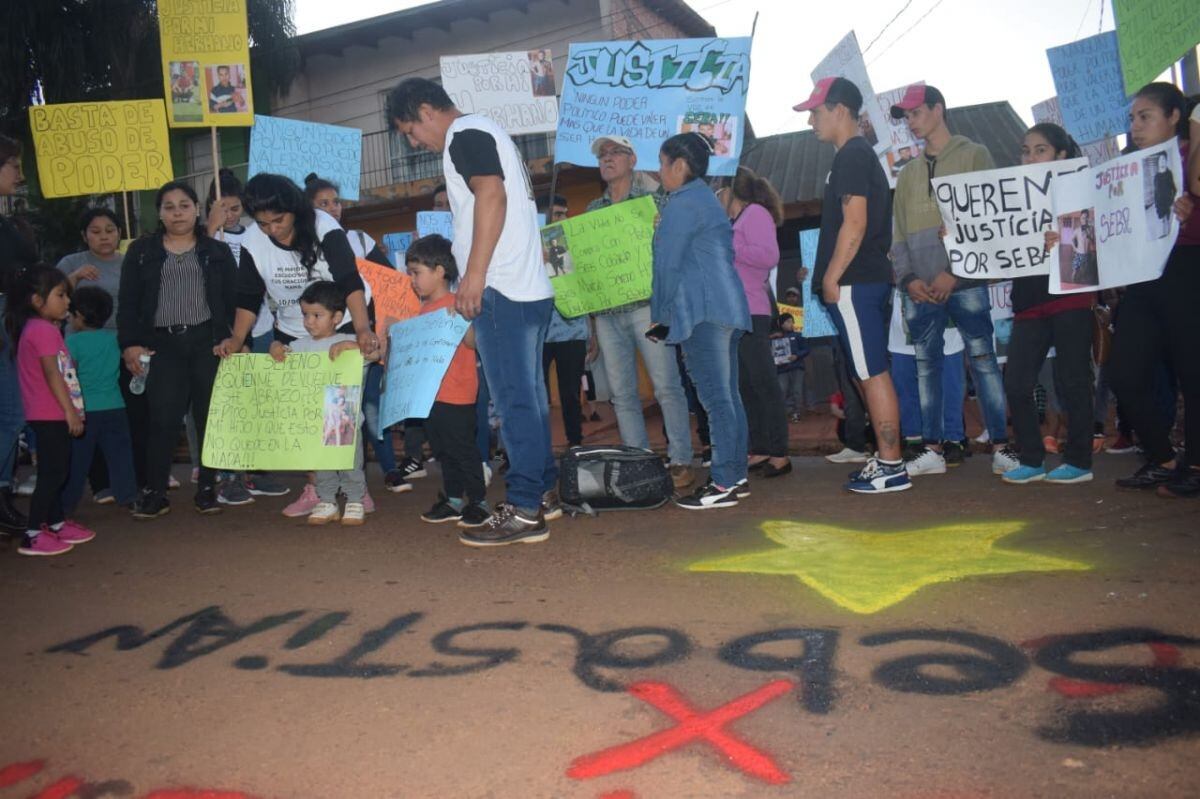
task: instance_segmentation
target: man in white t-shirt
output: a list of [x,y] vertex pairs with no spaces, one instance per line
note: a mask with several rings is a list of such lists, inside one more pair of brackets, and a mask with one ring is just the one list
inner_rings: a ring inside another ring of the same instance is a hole
[[484,526],[463,532],[459,541],[470,546],[498,546],[512,543],[542,541],[548,538],[547,520],[561,515],[556,493],[557,468],[551,448],[548,404],[542,369],[543,346],[553,304],[553,290],[544,269],[534,195],[524,160],[509,136],[488,117],[460,113],[440,85],[422,77],[401,81],[388,95],[387,119],[414,147],[443,153],[443,168],[454,228],[453,254],[463,276],[457,291],[456,310],[474,322],[477,348],[500,421],[510,463],[506,499]]

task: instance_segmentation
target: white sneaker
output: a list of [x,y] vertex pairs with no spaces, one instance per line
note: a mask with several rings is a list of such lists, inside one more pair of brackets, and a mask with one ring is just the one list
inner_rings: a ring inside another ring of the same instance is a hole
[[341,520],[341,525],[352,526],[363,525],[365,517],[365,509],[363,503],[347,502],[344,509]]
[[913,477],[922,475],[943,474],[947,471],[946,461],[942,454],[924,446],[913,458],[905,461],[905,466],[908,474]]
[[868,454],[845,447],[839,452],[825,456],[825,458],[828,462],[837,464],[852,463],[865,463],[868,459]]
[[992,469],[994,474],[1002,475],[1021,466],[1019,458],[1016,451],[1006,444],[999,450],[993,453],[992,462]]
[[990,432],[985,428],[980,435],[974,438],[973,441],[979,444],[986,444],[990,442]]
[[[336,503],[324,502],[319,502],[308,515],[308,524],[313,525],[322,525],[339,520],[339,510]],[[361,503],[357,503],[359,508],[360,518],[363,511]]]
[[489,487],[493,476],[493,470],[489,463],[483,461],[482,466],[485,488]]

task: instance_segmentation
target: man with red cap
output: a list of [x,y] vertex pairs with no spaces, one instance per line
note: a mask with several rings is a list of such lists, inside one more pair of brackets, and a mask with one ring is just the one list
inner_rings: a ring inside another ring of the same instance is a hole
[[878,452],[845,486],[854,493],[874,494],[901,491],[912,488],[901,453],[898,399],[890,376],[887,346],[893,274],[887,254],[891,243],[891,200],[888,180],[870,144],[860,135],[859,116],[864,101],[861,92],[851,81],[841,77],[818,80],[810,99],[793,107],[795,111],[809,111],[809,123],[820,141],[832,143],[837,150],[826,183],[813,279],[836,326],[851,369],[861,385],[877,440]]
[[[901,100],[890,108],[893,119],[905,119],[914,137],[925,141],[924,157],[916,157],[899,171],[895,190],[893,239],[891,257],[902,299],[902,309],[913,343],[917,365],[918,391],[921,406],[923,447],[910,454],[908,466],[910,475],[944,473],[948,448],[961,452],[958,442],[944,442],[942,380],[944,331],[951,320],[961,332],[993,450],[993,471],[999,475],[1020,465],[1013,451],[1007,446],[1006,409],[1003,379],[995,356],[990,298],[986,282],[957,277],[951,273],[948,256],[941,240],[943,222],[933,190],[933,178],[990,169],[995,166],[987,148],[960,135],[951,135],[946,123],[945,97],[933,86],[918,84],[909,86]],[[960,403],[962,398],[953,397],[945,400]]]

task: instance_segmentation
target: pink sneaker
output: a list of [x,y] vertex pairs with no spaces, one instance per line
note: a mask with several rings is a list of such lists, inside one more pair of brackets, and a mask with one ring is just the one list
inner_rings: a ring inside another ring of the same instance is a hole
[[364,512],[368,514],[373,513],[377,510],[374,501],[368,492],[365,492],[361,502]]
[[308,516],[320,501],[317,495],[315,487],[312,483],[306,483],[299,497],[290,504],[286,506],[282,512],[287,517],[293,517]]
[[95,538],[96,533],[89,529],[72,520],[66,520],[62,528],[54,533],[59,540],[67,544],[72,545],[88,542]]
[[39,533],[31,539],[27,534],[24,544],[18,549],[19,554],[30,556],[52,556],[62,554],[71,550],[73,546],[60,540],[56,535],[43,525]]

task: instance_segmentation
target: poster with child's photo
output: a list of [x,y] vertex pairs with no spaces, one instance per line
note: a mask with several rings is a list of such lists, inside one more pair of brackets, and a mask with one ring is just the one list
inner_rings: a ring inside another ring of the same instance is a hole
[[246,113],[248,105],[246,98],[245,69],[243,64],[231,64],[227,65],[213,65],[205,67],[208,109],[210,113]]
[[1173,209],[1179,190],[1166,153],[1161,152],[1151,154],[1142,160],[1143,191],[1148,242],[1165,238],[1171,235],[1175,217]]
[[552,51],[548,49],[541,49],[533,51],[528,51],[529,67],[531,82],[531,90],[534,97],[556,97],[556,87]]
[[728,114],[705,111],[690,111],[676,121],[678,133],[697,133],[707,140],[714,156],[728,157],[734,152],[736,131],[738,127],[738,117]]
[[541,230],[543,259],[547,273],[550,278],[568,275],[574,273],[574,264],[570,253],[568,240],[561,224],[546,227]]
[[203,97],[203,90],[201,86],[201,70],[198,61],[170,61],[169,66],[171,97],[170,108],[173,122],[202,122],[204,114]]
[[359,426],[358,421],[361,386],[330,385],[325,387],[324,404],[324,423],[322,439],[325,447],[342,447],[355,445]]
[[1070,291],[1099,285],[1098,261],[1096,247],[1095,208],[1088,208],[1059,216],[1060,241],[1059,246],[1059,276],[1061,285],[1064,290]]

